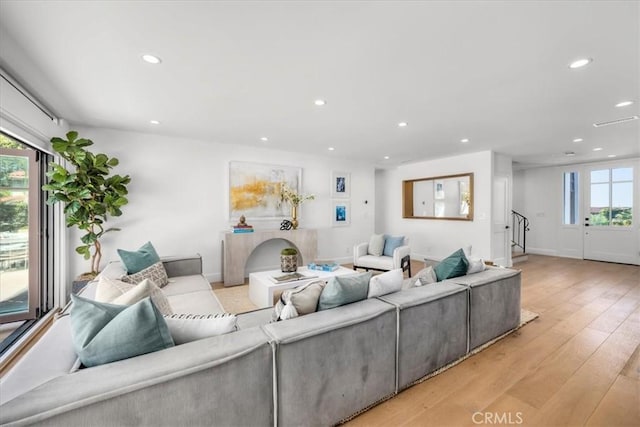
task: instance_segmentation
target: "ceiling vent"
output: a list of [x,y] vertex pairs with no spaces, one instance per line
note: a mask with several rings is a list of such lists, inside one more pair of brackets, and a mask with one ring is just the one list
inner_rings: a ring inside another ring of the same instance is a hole
[[630,117],[624,118],[606,122],[594,123],[593,126],[595,127],[599,127],[618,124],[630,121],[636,120],[640,117],[636,116],[632,116]]

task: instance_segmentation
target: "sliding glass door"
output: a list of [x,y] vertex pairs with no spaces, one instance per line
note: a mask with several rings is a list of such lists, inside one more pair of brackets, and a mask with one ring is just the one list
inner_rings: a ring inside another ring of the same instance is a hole
[[40,241],[39,218],[40,183],[37,162],[37,152],[24,145],[0,134],[0,323],[36,318],[40,303],[39,268]]

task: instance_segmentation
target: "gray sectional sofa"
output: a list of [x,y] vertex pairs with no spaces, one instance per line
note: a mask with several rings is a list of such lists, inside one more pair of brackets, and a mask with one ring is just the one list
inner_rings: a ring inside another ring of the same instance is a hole
[[270,323],[272,309],[264,309],[238,315],[238,332],[201,340],[133,358],[56,376],[0,406],[0,422],[4,425],[23,425],[32,424],[72,426],[134,425],[139,426],[270,426],[333,425],[391,396],[432,372],[464,355],[475,347],[517,326],[520,312],[520,271],[490,267],[483,272],[382,296],[276,323]]

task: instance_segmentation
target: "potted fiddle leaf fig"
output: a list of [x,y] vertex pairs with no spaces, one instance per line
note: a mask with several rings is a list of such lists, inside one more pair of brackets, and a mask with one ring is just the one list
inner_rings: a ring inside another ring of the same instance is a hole
[[55,137],[51,139],[52,149],[68,162],[69,169],[51,161],[47,175],[49,182],[41,188],[49,192],[47,203],[52,205],[59,202],[63,203],[67,227],[76,227],[85,233],[80,238],[82,244],[74,249],[87,260],[91,258],[90,271],[79,278],[85,280],[94,278],[98,274],[102,255],[100,239],[107,233],[120,230],[116,228],[104,228],[109,215],[115,217],[122,215],[121,208],[128,203],[127,194],[127,186],[131,180],[129,175],[111,174],[113,168],[119,164],[118,158],[109,158],[105,153],[94,154],[86,148],[94,144],[90,139],[78,138],[77,131],[71,131],[66,134],[66,139]]

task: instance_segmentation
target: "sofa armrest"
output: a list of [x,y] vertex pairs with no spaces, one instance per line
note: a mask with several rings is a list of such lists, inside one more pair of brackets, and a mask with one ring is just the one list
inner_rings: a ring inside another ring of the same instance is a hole
[[359,258],[368,254],[368,242],[364,242],[362,243],[356,244],[354,247],[353,258],[354,256],[353,261],[354,265],[356,265]]
[[[212,425],[268,425],[273,419],[273,353],[267,337],[258,327],[246,330],[200,340],[120,361],[85,369],[55,378],[28,392],[0,406],[0,424],[13,423],[17,425],[37,424],[58,425],[189,425],[203,424]],[[250,379],[250,386],[237,379],[240,372]]]
[[162,257],[161,259],[169,278],[173,277],[194,275],[198,275],[202,274],[202,258],[200,254],[196,254],[191,256],[182,256]]
[[401,268],[401,262],[404,257],[410,255],[410,246],[400,246],[395,249],[393,253],[393,262],[394,268]]

